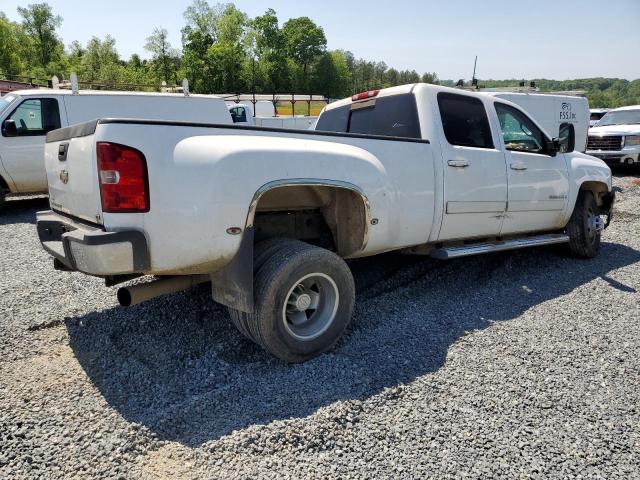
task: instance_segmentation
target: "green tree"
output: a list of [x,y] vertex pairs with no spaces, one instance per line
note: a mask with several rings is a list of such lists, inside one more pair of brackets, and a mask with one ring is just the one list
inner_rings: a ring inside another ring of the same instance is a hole
[[62,23],[62,17],[54,15],[50,6],[44,2],[37,4],[31,4],[26,7],[18,7],[18,11],[23,19],[22,25],[26,33],[32,37],[37,52],[36,56],[39,64],[42,68],[46,68],[52,60],[57,58],[60,54],[62,44],[56,34],[56,30]]
[[302,88],[308,90],[309,84],[308,79],[309,67],[319,56],[325,52],[327,41],[323,29],[315,24],[309,17],[300,17],[288,20],[283,26],[282,30],[285,40],[285,44],[287,53],[297,64],[301,68],[302,74]]
[[282,31],[279,27],[278,19],[273,9],[269,9],[261,16],[255,17],[249,24],[248,36],[255,45],[253,52],[257,60],[257,73],[253,70],[256,66],[252,65],[252,79],[259,78],[259,82],[265,91],[274,92],[284,91],[289,85],[289,73],[285,50],[285,41]]
[[3,45],[0,49],[0,71],[6,75],[17,75],[23,72],[25,65],[22,57],[24,53],[22,43],[23,41],[27,40],[20,26],[8,20],[4,13],[0,12],[0,45]]
[[152,54],[152,59],[157,69],[161,74],[162,80],[168,84],[172,80],[177,83],[176,73],[179,67],[179,52],[173,48],[168,40],[168,31],[163,28],[155,28],[152,34],[146,38],[146,42],[144,48]]

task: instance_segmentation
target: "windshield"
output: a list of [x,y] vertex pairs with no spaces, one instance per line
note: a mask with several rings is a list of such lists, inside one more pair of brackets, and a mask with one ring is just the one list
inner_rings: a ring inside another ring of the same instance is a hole
[[6,95],[8,96],[0,97],[0,114],[11,104],[16,97],[12,95]]
[[608,113],[599,120],[598,126],[619,125],[640,124],[640,109],[636,110],[624,110],[612,112]]

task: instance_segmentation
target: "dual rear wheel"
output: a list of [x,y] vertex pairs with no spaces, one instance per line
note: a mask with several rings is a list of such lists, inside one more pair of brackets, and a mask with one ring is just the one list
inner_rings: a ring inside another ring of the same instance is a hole
[[253,313],[245,313],[229,308],[231,320],[241,333],[284,361],[291,362],[301,362],[314,357],[332,348],[343,334],[351,319],[355,297],[355,289],[352,275],[344,260],[332,252],[297,240],[281,239],[270,239],[256,245],[254,256],[254,294],[255,304]]

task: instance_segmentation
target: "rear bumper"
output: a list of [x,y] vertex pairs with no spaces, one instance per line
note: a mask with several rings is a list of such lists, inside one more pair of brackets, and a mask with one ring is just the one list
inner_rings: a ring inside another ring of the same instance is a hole
[[54,257],[57,268],[77,271],[96,276],[107,276],[143,273],[149,270],[149,258],[146,237],[139,231],[107,232],[98,227],[85,224],[57,214],[52,211],[37,212],[37,227],[38,235],[44,250]]

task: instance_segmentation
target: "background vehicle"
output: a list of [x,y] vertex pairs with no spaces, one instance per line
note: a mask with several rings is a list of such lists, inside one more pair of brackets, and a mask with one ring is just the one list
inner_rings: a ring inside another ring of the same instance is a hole
[[563,151],[568,151],[569,136],[573,135],[575,142],[575,150],[585,153],[587,134],[589,127],[590,116],[588,100],[583,97],[542,93],[483,92],[484,94],[510,101],[520,106],[536,120],[552,137],[559,137],[563,146]]
[[598,121],[611,109],[601,108],[599,109],[591,109],[590,112],[590,119],[589,126],[592,127],[597,125]]
[[611,110],[599,120],[598,125],[589,130],[587,153],[602,159],[607,163],[638,164],[640,160],[640,104]]
[[[251,104],[236,103],[228,104],[228,108],[234,123],[239,125],[278,128],[301,129],[308,129],[315,121],[319,117],[311,116],[276,116],[272,102],[263,101],[256,104],[257,112],[256,116],[253,115],[253,109]],[[264,115],[265,112],[270,112],[272,115]]]
[[559,153],[559,143],[518,106],[500,98],[433,85],[417,84],[364,93],[327,105],[313,131],[213,125],[209,127],[147,120],[108,119],[48,133],[46,162],[52,211],[38,213],[38,232],[43,246],[54,258],[55,267],[104,277],[110,285],[141,275],[163,276],[160,280],[119,289],[120,304],[128,305],[211,280],[213,298],[230,308],[230,316],[239,331],[280,358],[292,362],[306,360],[332,347],[349,324],[355,296],[352,276],[344,260],[394,250],[446,259],[488,252],[567,242],[574,255],[589,258],[597,255],[605,222],[600,215],[609,215],[613,199],[610,169],[601,161],[578,152]]
[[165,120],[178,120],[190,122],[230,124],[231,119],[223,100],[209,96],[168,94],[96,91],[74,91],[49,89],[34,89],[14,92],[0,99],[0,209],[6,195],[10,193],[47,193],[47,184],[44,157],[45,136],[49,131],[70,125],[104,117],[143,118]]

